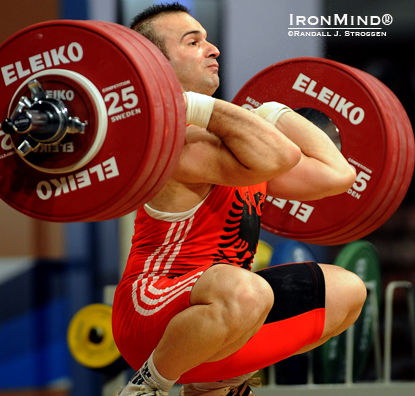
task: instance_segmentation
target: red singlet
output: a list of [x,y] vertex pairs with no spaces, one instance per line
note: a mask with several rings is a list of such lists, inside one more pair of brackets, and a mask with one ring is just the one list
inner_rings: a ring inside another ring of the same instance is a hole
[[[166,213],[156,211],[147,206],[138,210],[132,246],[125,272],[115,294],[113,309],[113,328],[114,338],[123,357],[137,371],[148,358],[157,345],[169,321],[176,315],[190,306],[189,299],[193,285],[206,269],[218,262],[242,267],[249,270],[256,250],[260,228],[260,220],[265,197],[266,183],[248,187],[236,187],[214,186],[208,196],[195,209],[182,213]],[[321,323],[321,312],[311,320],[317,328],[300,337],[293,350],[284,348],[279,356],[272,356],[268,353],[266,359],[252,359],[252,339],[238,353],[237,364],[232,367],[232,358],[235,354],[219,362],[203,364],[182,376],[179,382],[198,382],[224,380],[220,377],[227,374],[223,370],[225,362],[231,377],[252,371],[270,364],[288,356],[306,344],[319,340],[324,322],[324,309]],[[249,359],[241,358],[241,351],[246,347],[250,355]],[[278,331],[292,331],[292,322],[286,329],[287,323]],[[300,320],[297,315],[295,326],[299,326]],[[249,360],[254,361],[255,368],[251,367]],[[264,334],[268,334],[271,328],[267,327]],[[287,322],[283,320],[277,323]]]

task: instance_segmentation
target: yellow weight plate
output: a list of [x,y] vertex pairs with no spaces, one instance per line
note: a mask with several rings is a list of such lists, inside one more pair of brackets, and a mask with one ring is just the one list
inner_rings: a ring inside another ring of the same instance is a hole
[[252,265],[252,271],[255,271],[266,268],[269,264],[271,260],[273,253],[273,247],[271,246],[266,242],[262,240],[259,240],[258,243],[257,249]]
[[112,335],[111,316],[112,308],[104,304],[92,304],[83,308],[74,315],[68,327],[67,340],[70,351],[75,360],[86,367],[94,369],[100,369],[105,368],[111,365],[121,358],[121,355],[117,348]]

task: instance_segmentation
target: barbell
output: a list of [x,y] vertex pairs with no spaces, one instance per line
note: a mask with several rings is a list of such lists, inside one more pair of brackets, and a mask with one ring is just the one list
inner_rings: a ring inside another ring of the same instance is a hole
[[[186,117],[181,87],[170,64],[157,48],[141,35],[123,26],[109,22],[60,20],[40,23],[19,31],[0,46],[1,61],[0,134],[0,197],[18,211],[41,220],[62,222],[110,220],[132,212],[156,195],[171,177],[185,141]],[[277,63],[260,72],[244,85],[232,102],[247,108],[254,108],[266,101],[277,101],[287,104],[328,133],[357,173],[356,181],[347,193],[317,201],[304,202],[267,197],[262,222],[263,229],[286,237],[307,242],[327,245],[342,244],[361,238],[382,225],[396,210],[407,192],[414,168],[414,140],[411,125],[405,111],[396,96],[377,79],[358,69],[325,59],[308,57],[291,59]]]

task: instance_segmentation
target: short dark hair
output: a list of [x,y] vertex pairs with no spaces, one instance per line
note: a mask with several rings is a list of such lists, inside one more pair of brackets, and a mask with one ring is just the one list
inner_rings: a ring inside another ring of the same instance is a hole
[[178,12],[182,12],[190,14],[190,10],[186,7],[178,2],[172,2],[174,3],[164,4],[162,3],[153,5],[145,9],[140,13],[134,17],[130,24],[130,28],[136,31],[141,34],[148,39],[159,48],[162,53],[169,59],[165,45],[165,38],[158,35],[154,30],[153,25],[153,21],[158,17],[164,14]]

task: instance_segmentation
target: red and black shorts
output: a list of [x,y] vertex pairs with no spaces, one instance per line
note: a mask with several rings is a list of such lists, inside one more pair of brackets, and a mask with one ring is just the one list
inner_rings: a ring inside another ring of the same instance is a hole
[[[182,375],[178,382],[184,383],[217,381],[238,376],[271,365],[292,355],[304,347],[319,340],[323,332],[325,316],[325,289],[324,276],[320,267],[313,262],[278,265],[255,272],[269,282],[274,292],[275,302],[263,326],[240,350],[220,361],[202,364]],[[118,286],[114,300],[113,311],[113,332],[116,343],[124,359],[137,371],[146,361],[159,342],[168,323],[176,315],[190,306],[189,300],[192,287],[197,280],[211,265],[207,265],[184,275],[172,278],[152,276],[124,281]]]

